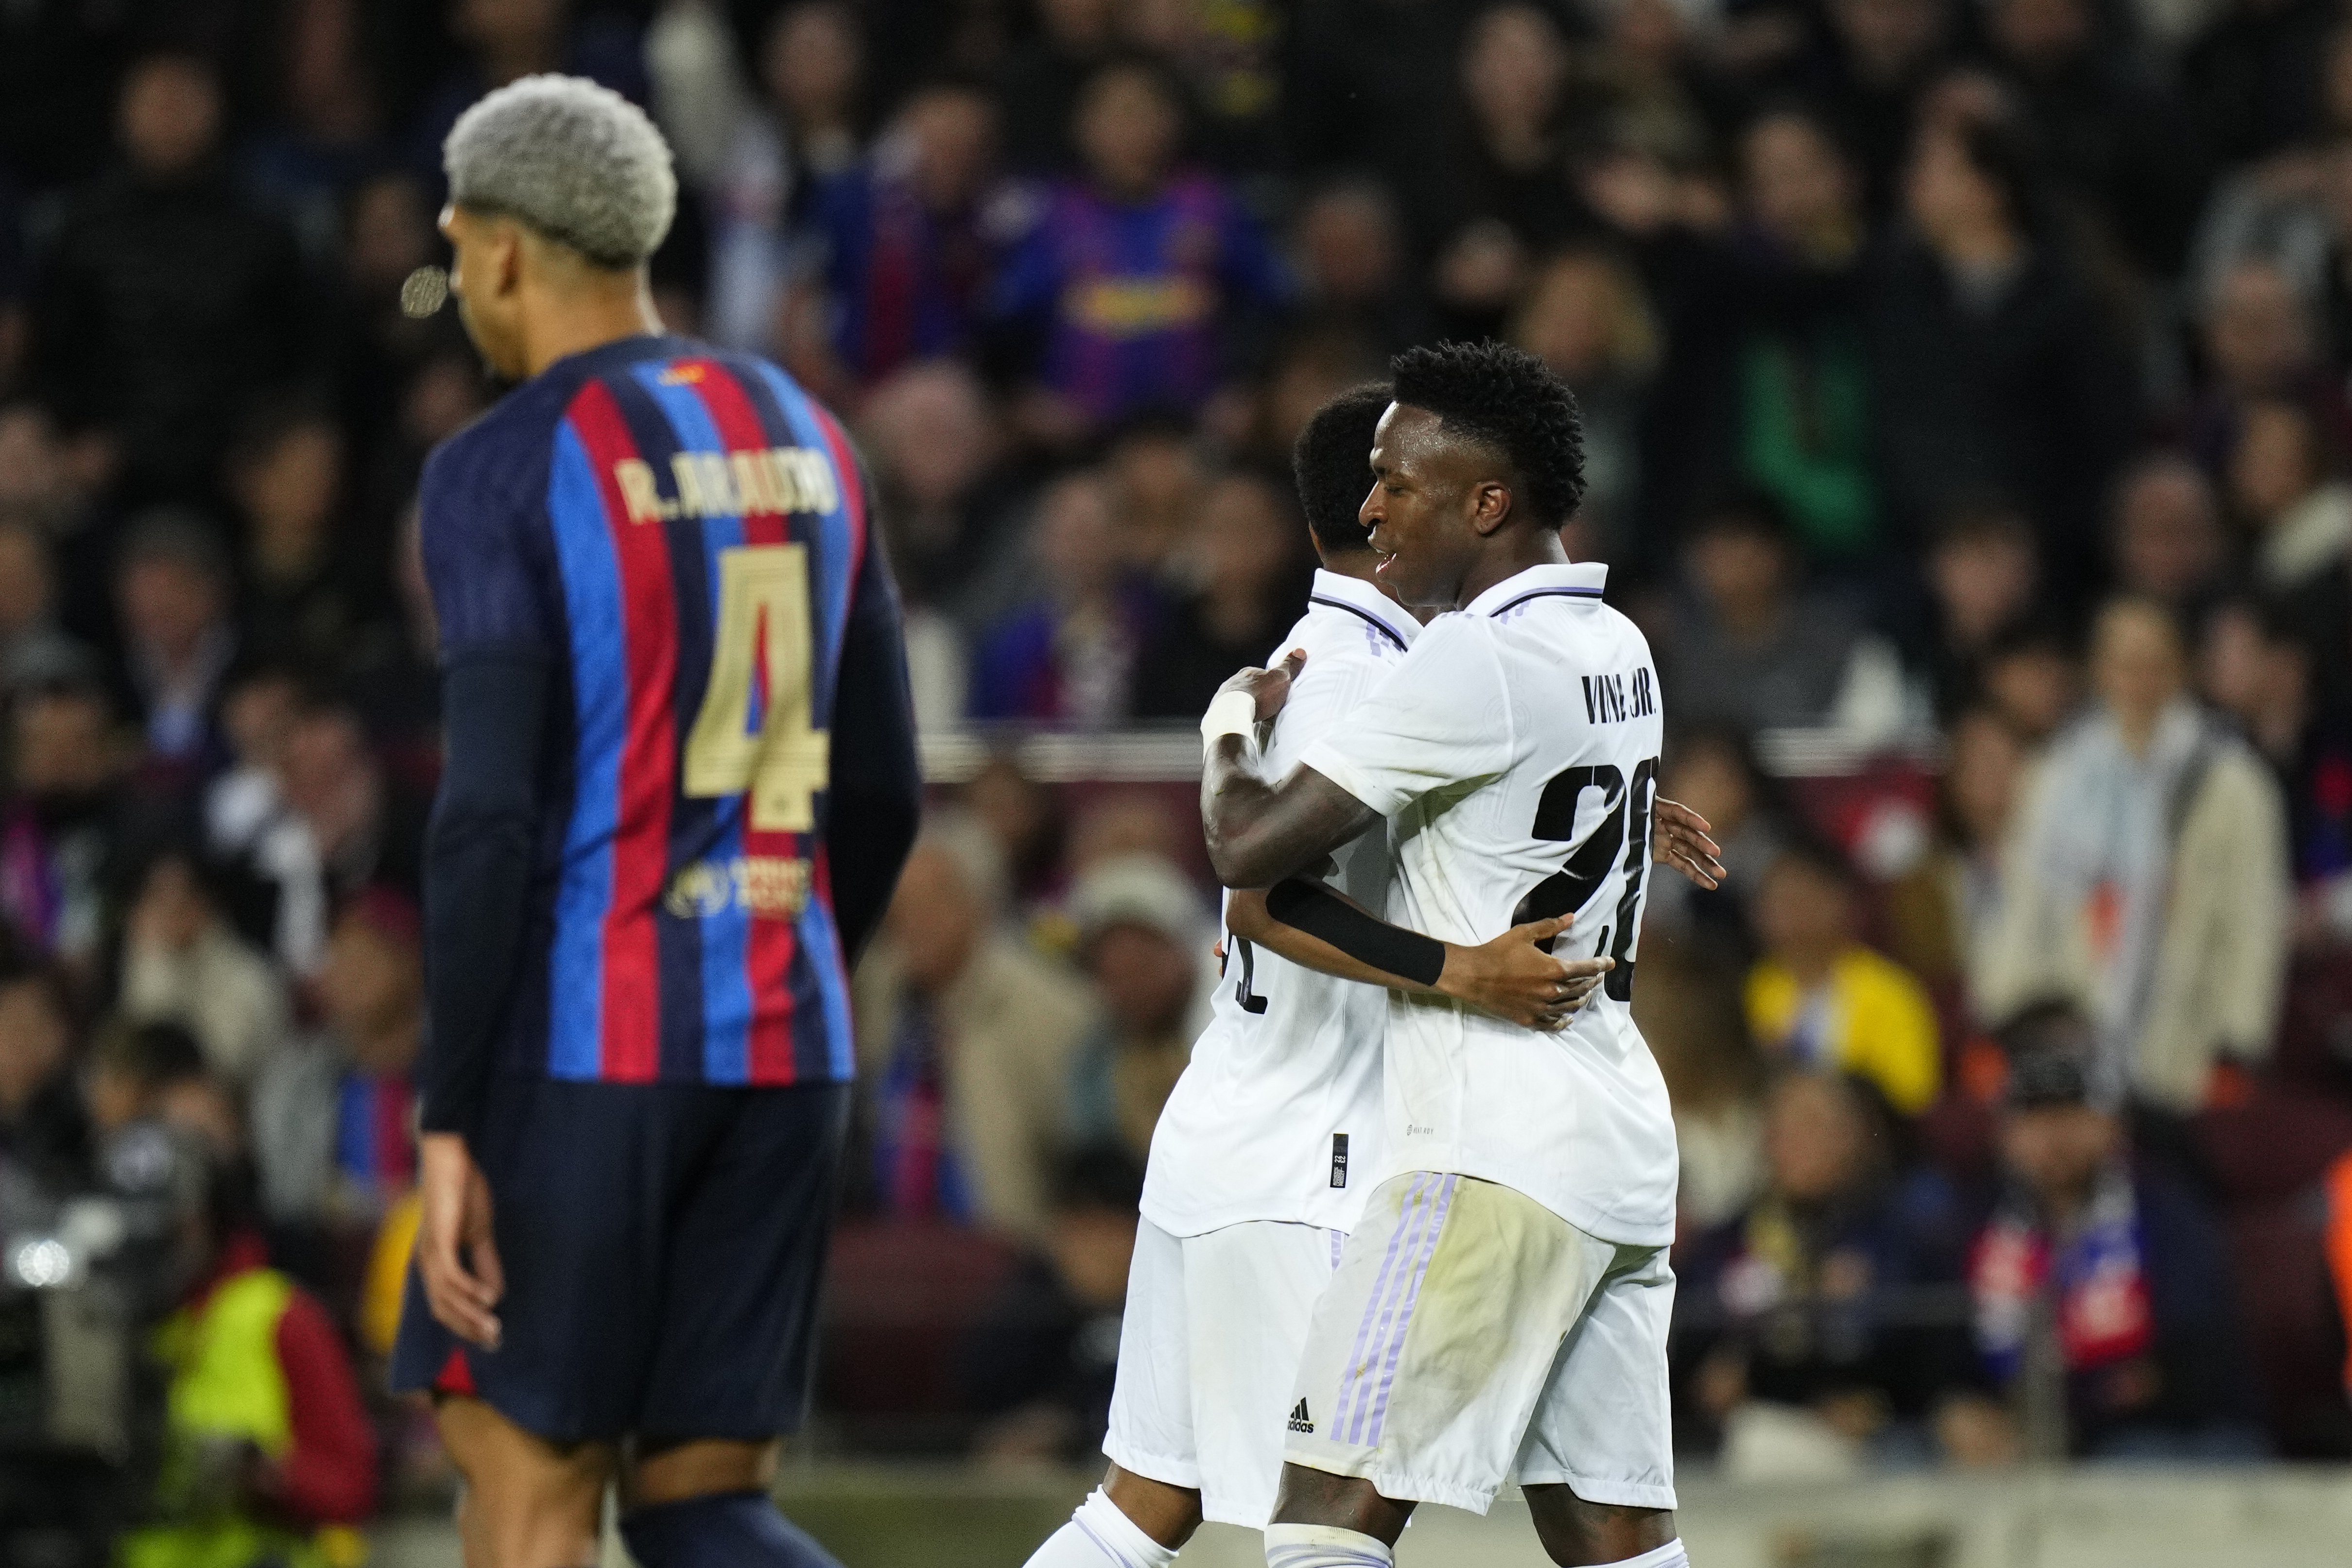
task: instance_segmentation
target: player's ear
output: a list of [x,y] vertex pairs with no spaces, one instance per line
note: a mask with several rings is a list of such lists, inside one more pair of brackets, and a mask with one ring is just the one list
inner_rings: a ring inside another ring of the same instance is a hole
[[500,297],[510,296],[519,288],[525,258],[526,239],[520,226],[509,221],[502,221],[496,227],[489,240],[489,266],[487,269],[494,294]]
[[1474,530],[1482,538],[1492,536],[1509,520],[1512,511],[1512,495],[1507,486],[1499,480],[1480,481],[1473,489],[1471,520]]

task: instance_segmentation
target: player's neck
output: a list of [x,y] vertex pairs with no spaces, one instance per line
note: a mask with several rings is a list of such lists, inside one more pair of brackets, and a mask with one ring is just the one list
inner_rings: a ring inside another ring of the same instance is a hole
[[628,287],[575,289],[546,297],[540,308],[526,314],[523,335],[526,376],[534,377],[560,360],[626,339],[661,332],[665,329],[641,276]]
[[1489,589],[1535,566],[1567,564],[1569,559],[1555,529],[1507,527],[1486,540],[1486,549],[1473,561],[1461,584],[1455,601],[1457,608],[1470,604]]

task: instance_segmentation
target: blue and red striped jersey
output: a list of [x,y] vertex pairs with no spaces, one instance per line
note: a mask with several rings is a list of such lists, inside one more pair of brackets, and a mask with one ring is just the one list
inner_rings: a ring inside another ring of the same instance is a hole
[[520,979],[501,1023],[496,1065],[569,1080],[767,1085],[846,1081],[854,1069],[847,986],[824,843],[835,733],[843,662],[898,637],[895,599],[868,525],[866,483],[835,417],[770,364],[676,338],[644,336],[560,361],[434,452],[419,496],[423,548],[445,663],[514,650],[543,657],[559,673]]

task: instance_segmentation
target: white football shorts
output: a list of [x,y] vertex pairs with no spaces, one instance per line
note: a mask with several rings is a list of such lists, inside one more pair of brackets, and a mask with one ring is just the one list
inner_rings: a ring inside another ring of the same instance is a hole
[[1313,1318],[1286,1417],[1286,1461],[1372,1481],[1381,1495],[1486,1511],[1503,1484],[1565,1484],[1589,1502],[1665,1510],[1675,1507],[1666,1348],[1675,1283],[1664,1247],[1623,1247],[1593,1238],[1513,1187],[1452,1174],[1406,1173],[1377,1187]]
[[1173,1486],[1199,1490],[1205,1519],[1262,1531],[1271,1517],[1279,1479],[1286,1403],[1316,1302],[1333,1279],[1345,1235],[1338,1231],[1297,1223],[1245,1222],[1181,1239],[1144,1219],[1139,1226],[1123,1321],[1105,1452],[1121,1469]]

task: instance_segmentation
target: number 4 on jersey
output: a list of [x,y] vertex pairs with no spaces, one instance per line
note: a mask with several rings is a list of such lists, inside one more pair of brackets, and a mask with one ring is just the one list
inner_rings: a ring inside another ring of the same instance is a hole
[[1625,882],[1612,926],[1604,927],[1595,946],[1596,954],[1604,950],[1616,963],[1604,980],[1604,992],[1614,1000],[1630,1000],[1634,966],[1632,952],[1651,854],[1651,834],[1660,759],[1649,758],[1638,765],[1629,789],[1618,768],[1605,765],[1568,768],[1549,781],[1539,800],[1530,835],[1538,840],[1570,841],[1582,797],[1588,789],[1601,793],[1603,818],[1573,851],[1560,871],[1538,883],[1521,901],[1513,917],[1514,925],[1580,912],[1621,860]]
[[813,642],[810,620],[806,546],[790,543],[731,548],[719,552],[719,603],[709,684],[683,753],[683,793],[703,799],[750,792],[750,827],[759,831],[807,831],[815,828],[814,795],[829,782],[829,736],[811,725]]

